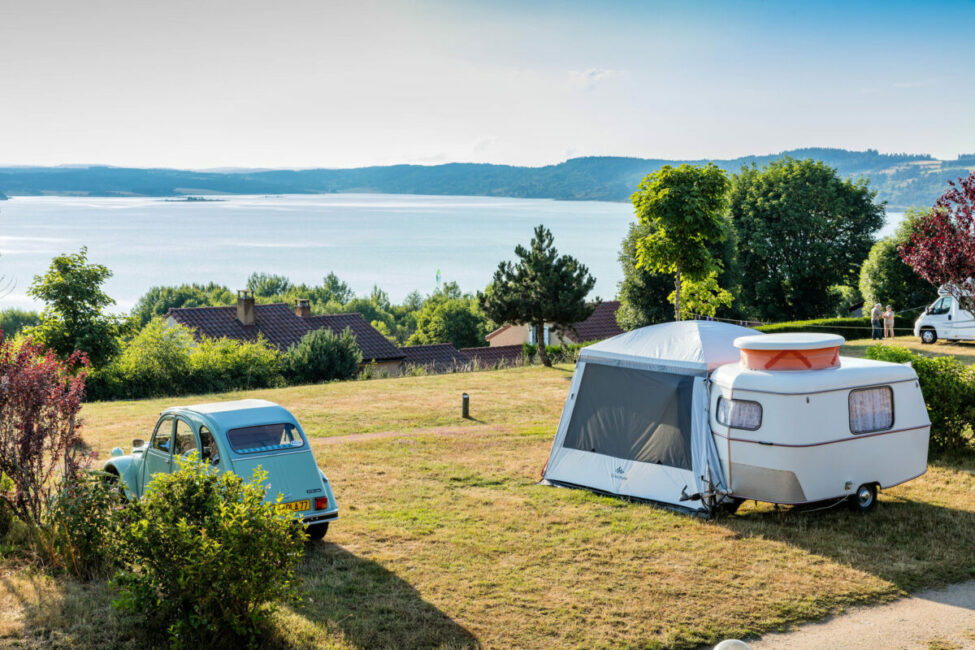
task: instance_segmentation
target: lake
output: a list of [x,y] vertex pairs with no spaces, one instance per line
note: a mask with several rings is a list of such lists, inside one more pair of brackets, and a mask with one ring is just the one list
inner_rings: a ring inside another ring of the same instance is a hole
[[[595,294],[607,299],[614,297],[621,274],[617,258],[620,244],[633,217],[631,204],[477,197],[364,194],[331,194],[327,195],[229,196],[217,201],[175,201],[156,198],[17,197],[0,202],[0,275],[17,282],[13,292],[0,300],[0,308],[37,308],[25,292],[35,275],[45,272],[53,256],[88,246],[90,261],[106,265],[114,272],[105,289],[117,302],[117,310],[128,311],[145,291],[152,286],[214,281],[234,289],[243,288],[247,278],[254,270],[284,275],[296,282],[316,284],[331,270],[362,295],[378,284],[396,303],[413,289],[425,294],[435,290],[438,269],[443,282],[456,281],[466,292],[483,289],[500,261],[513,258],[515,245],[529,243],[534,225],[544,224],[552,230],[558,251],[578,257],[597,279]],[[885,235],[900,218],[900,213],[889,213]]]

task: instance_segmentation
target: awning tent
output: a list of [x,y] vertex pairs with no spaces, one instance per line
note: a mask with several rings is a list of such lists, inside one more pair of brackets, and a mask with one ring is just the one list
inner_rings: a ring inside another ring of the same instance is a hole
[[681,321],[661,324],[634,330],[582,349],[543,478],[551,483],[592,489],[604,493],[645,499],[700,511],[708,510],[708,499],[681,500],[682,495],[712,495],[726,489],[725,482],[709,424],[708,374],[718,366],[738,361],[741,352],[732,344],[737,337],[760,333],[755,330],[726,323],[707,321]]

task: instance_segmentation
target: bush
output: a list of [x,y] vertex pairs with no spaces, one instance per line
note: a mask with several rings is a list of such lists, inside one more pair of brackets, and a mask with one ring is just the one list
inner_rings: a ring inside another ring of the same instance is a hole
[[355,376],[362,360],[362,355],[351,329],[346,328],[340,336],[327,329],[313,330],[304,335],[298,344],[291,346],[286,353],[284,363],[289,380],[295,383],[314,383],[342,379],[349,379]]
[[302,552],[304,533],[291,517],[264,500],[267,472],[256,471],[249,482],[230,472],[219,472],[195,457],[182,462],[179,471],[154,477],[147,495],[124,510],[119,533],[119,550],[125,568],[115,577],[122,594],[114,604],[121,610],[148,617],[151,627],[166,630],[172,646],[231,645],[228,634],[255,647],[262,624],[272,612],[277,601],[295,596],[294,570]]
[[900,347],[880,344],[867,348],[866,356],[871,359],[900,363],[910,363],[917,373],[931,423],[930,449],[933,453],[959,451],[973,444],[972,429],[975,424],[975,371],[961,363],[957,358],[948,356],[928,357],[917,354]]
[[[775,323],[759,326],[755,329],[767,333],[798,332],[814,332],[836,334],[850,340],[871,337],[872,330],[869,316],[862,317],[840,318],[826,318],[810,320]],[[899,334],[897,330],[913,330],[913,317],[906,315],[896,315],[895,320],[895,334]]]
[[[580,350],[592,343],[572,343],[565,345],[558,346],[550,345],[546,345],[546,352],[550,360],[554,363],[574,363],[578,358]],[[527,363],[534,363],[538,352],[538,348],[537,344],[523,343],[523,354]]]
[[112,363],[91,373],[85,397],[92,400],[185,395],[258,388],[283,385],[284,381],[281,375],[282,355],[261,338],[256,341],[203,338],[197,342],[189,328],[179,324],[166,324],[159,318],[148,323],[125,347],[121,355]]
[[0,473],[8,477],[13,489],[0,492],[0,500],[4,500],[18,518],[33,526],[41,525],[45,506],[51,499],[61,481],[71,479],[88,457],[83,453],[78,415],[85,386],[85,370],[77,354],[62,362],[55,354],[28,340],[18,347],[0,336]]
[[115,517],[125,501],[116,483],[108,481],[109,475],[99,472],[85,472],[76,479],[65,484],[52,503],[42,533],[49,556],[55,565],[60,566],[82,580],[86,580],[105,575],[115,564]]

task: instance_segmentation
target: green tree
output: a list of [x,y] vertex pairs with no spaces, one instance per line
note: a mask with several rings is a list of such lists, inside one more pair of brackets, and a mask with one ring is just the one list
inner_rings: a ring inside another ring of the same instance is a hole
[[893,235],[882,239],[875,243],[861,269],[859,279],[860,292],[867,304],[891,304],[898,310],[913,308],[931,302],[936,293],[935,287],[916,274],[913,269],[903,262],[897,248],[910,242],[914,222],[928,211],[913,209],[907,212],[903,221]]
[[349,302],[354,297],[354,293],[348,284],[342,281],[334,272],[331,272],[323,278],[322,291],[322,299],[323,303],[334,302],[342,304]]
[[27,334],[63,358],[67,358],[76,350],[86,354],[93,367],[100,367],[119,351],[119,336],[124,330],[124,324],[120,319],[105,312],[106,308],[116,302],[101,290],[103,284],[113,273],[103,265],[87,263],[87,248],[83,247],[78,253],[62,255],[54,258],[47,273],[42,276],[36,276],[27,294],[45,302],[40,324],[27,330]]
[[441,343],[450,343],[457,348],[480,346],[484,344],[484,337],[487,333],[486,320],[479,310],[475,301],[470,298],[450,298],[437,300],[427,300],[417,317],[417,328],[408,341],[409,345]]
[[796,320],[820,317],[830,313],[836,303],[829,289],[834,285],[853,285],[858,277],[859,269],[873,242],[873,235],[884,223],[884,206],[873,202],[875,193],[870,191],[865,180],[851,181],[840,178],[834,169],[819,161],[786,159],[771,162],[760,170],[754,166],[746,167],[732,179],[731,212],[739,239],[739,260],[742,270],[741,308],[750,315],[766,320]]
[[282,296],[289,293],[294,287],[290,279],[284,276],[264,273],[253,272],[247,281],[246,288],[252,291],[255,297],[264,298]]
[[40,323],[40,315],[36,312],[12,308],[0,311],[0,330],[6,338],[13,338],[20,332],[25,329],[36,325]]
[[[623,275],[619,288],[620,307],[616,315],[618,324],[624,329],[628,330],[670,320],[673,316],[672,294],[675,290],[672,276],[654,272],[638,266],[637,251],[638,243],[648,235],[651,226],[638,223],[630,224],[628,236],[623,240],[619,257]],[[737,238],[729,216],[722,217],[725,237],[722,241],[711,246],[711,254],[721,262],[721,268],[717,275],[717,285],[726,289],[733,298],[738,294],[740,282],[739,277],[740,273],[737,261]],[[728,306],[718,305],[715,316],[736,317],[738,312]],[[688,314],[695,314],[692,309]]]
[[631,198],[638,221],[648,228],[646,236],[638,242],[636,247],[637,265],[651,272],[670,274],[674,276],[674,319],[681,319],[680,299],[682,279],[703,280],[712,271],[720,268],[720,262],[712,255],[711,248],[725,239],[726,235],[721,216],[725,208],[728,182],[723,170],[710,163],[703,166],[681,165],[676,168],[667,165],[644,178]]
[[[598,303],[588,305],[585,300],[595,284],[595,280],[578,260],[568,255],[559,256],[555,248],[552,233],[542,225],[535,228],[529,250],[519,244],[514,250],[519,262],[504,261],[499,264],[490,286],[478,297],[481,308],[488,317],[498,323],[528,324],[534,330],[537,341],[544,342],[544,327],[548,322],[558,329],[565,330],[589,317]],[[539,345],[539,356],[544,366],[552,366],[545,349],[545,345]]]
[[[718,283],[718,275],[716,271],[711,271],[707,276],[699,280],[688,279],[680,284],[681,294],[679,301],[682,319],[691,318],[698,316],[715,317],[720,307],[730,307],[734,299],[730,292],[720,287]],[[677,304],[675,290],[668,296],[668,300]]]
[[227,287],[212,282],[207,284],[185,284],[177,286],[159,286],[150,288],[138,301],[131,312],[139,327],[143,327],[155,317],[164,316],[172,308],[233,305],[236,298]]

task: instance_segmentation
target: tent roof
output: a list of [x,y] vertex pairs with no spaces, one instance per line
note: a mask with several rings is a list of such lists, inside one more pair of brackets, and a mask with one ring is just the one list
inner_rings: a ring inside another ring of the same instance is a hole
[[582,349],[579,360],[586,361],[608,362],[638,367],[652,367],[690,374],[704,375],[720,365],[740,361],[740,351],[733,345],[737,337],[762,334],[756,330],[727,323],[712,321],[678,321],[649,326],[624,333]]

